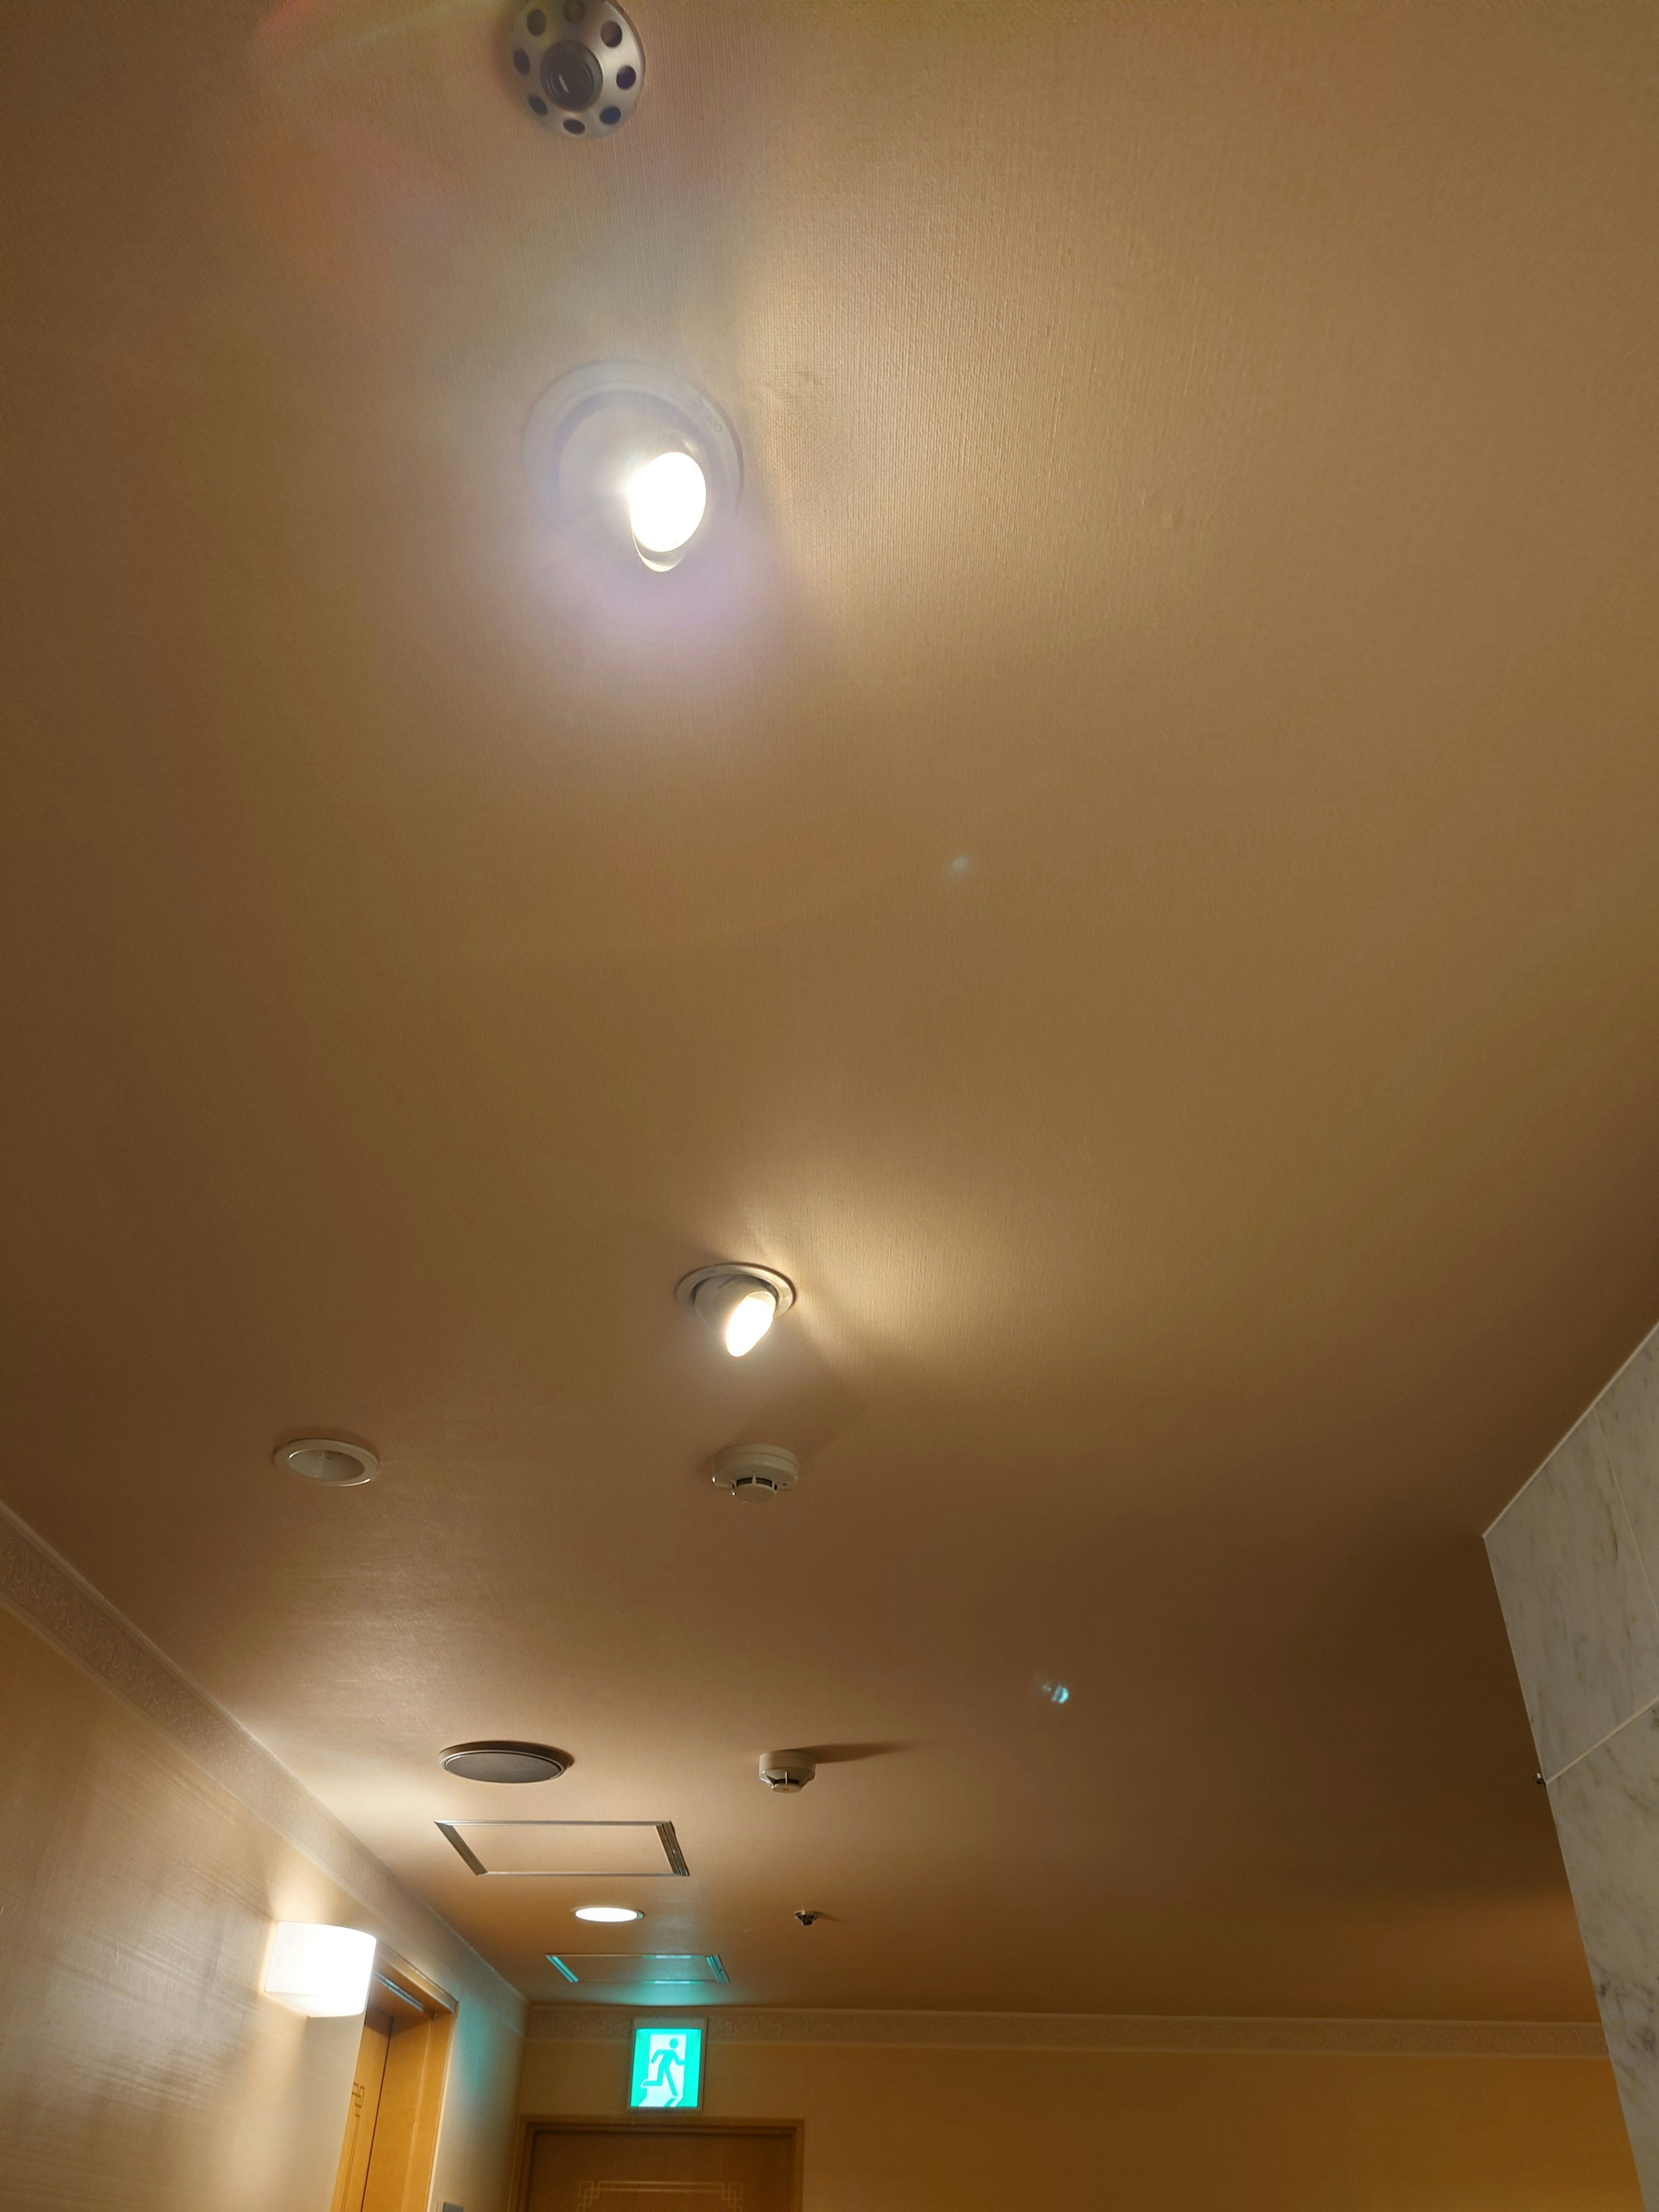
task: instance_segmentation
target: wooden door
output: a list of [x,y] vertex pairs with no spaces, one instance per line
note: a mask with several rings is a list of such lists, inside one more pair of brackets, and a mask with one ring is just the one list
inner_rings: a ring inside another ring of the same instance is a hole
[[331,2212],[362,2212],[392,2025],[390,2015],[371,2008],[367,2012],[359,2047]]
[[716,2126],[670,2130],[655,2124],[611,2128],[538,2128],[532,2132],[525,2212],[793,2212],[795,2144],[793,2130],[723,2130]]

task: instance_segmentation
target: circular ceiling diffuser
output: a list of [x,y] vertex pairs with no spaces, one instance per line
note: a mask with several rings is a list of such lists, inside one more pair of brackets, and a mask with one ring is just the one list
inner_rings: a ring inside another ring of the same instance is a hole
[[738,506],[743,475],[740,452],[732,427],[714,401],[675,373],[638,362],[590,363],[564,374],[538,398],[526,422],[522,447],[525,467],[536,502],[550,520],[625,559],[631,554],[651,569],[664,571],[715,537]]
[[379,1457],[368,1448],[336,1439],[304,1438],[280,1446],[273,1455],[275,1464],[313,1483],[329,1486],[355,1486],[368,1483],[379,1470]]
[[712,1477],[714,1485],[743,1502],[765,1502],[793,1487],[799,1478],[798,1457],[785,1447],[761,1443],[738,1443],[724,1448],[713,1462]]
[[511,1784],[538,1783],[559,1778],[573,1763],[569,1755],[547,1746],[503,1741],[488,1741],[453,1746],[444,1752],[441,1763],[447,1771],[459,1777],[485,1783]]
[[532,116],[564,138],[605,137],[622,125],[633,112],[641,87],[644,67],[642,48],[631,23],[613,0],[552,0],[552,4],[519,6],[511,18],[507,46],[514,92]]

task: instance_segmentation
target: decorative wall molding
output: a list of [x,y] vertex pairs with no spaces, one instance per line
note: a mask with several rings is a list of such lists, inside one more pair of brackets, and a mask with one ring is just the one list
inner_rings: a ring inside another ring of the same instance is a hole
[[479,2001],[517,2032],[523,2026],[524,2000],[445,1920],[405,1887],[361,1840],[307,1791],[296,1778],[7,1507],[0,1503],[0,1601],[158,1728],[220,1786],[303,1853],[409,1946],[418,1948],[431,1971],[455,1993]]
[[[708,2013],[711,2042],[726,2043],[1298,2055],[1480,2056],[1607,2058],[1606,2039],[1598,2023],[1234,2018],[904,2011],[789,2010],[727,2007]],[[532,2041],[621,2044],[628,2039],[631,2014],[617,2008],[544,2003],[531,2005],[526,2034]]]

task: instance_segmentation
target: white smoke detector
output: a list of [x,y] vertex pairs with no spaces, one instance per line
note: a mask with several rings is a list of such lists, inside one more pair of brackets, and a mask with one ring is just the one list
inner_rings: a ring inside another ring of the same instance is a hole
[[762,1443],[738,1443],[724,1448],[713,1462],[712,1477],[714,1485],[741,1501],[763,1503],[793,1487],[799,1479],[799,1468],[797,1456],[783,1446]]
[[815,1778],[817,1765],[811,1754],[799,1750],[779,1750],[763,1754],[759,1761],[759,1778],[769,1790],[783,1794],[798,1793]]

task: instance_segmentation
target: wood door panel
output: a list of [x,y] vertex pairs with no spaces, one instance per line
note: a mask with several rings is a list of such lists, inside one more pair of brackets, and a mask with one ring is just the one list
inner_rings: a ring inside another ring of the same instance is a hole
[[794,2151],[790,2131],[726,2131],[716,2129],[667,2130],[653,2126],[583,2130],[541,2128],[533,2136],[525,2212],[792,2212]]
[[357,2058],[331,2212],[362,2212],[392,2024],[390,2016],[371,2008],[366,2014]]

